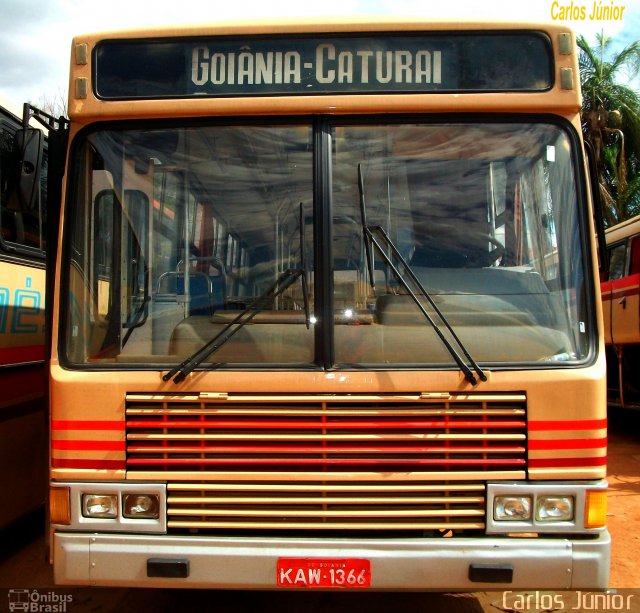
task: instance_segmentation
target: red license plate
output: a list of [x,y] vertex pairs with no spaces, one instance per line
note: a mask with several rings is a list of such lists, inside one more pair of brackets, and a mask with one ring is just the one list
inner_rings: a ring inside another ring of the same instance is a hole
[[365,559],[339,558],[280,558],[277,562],[277,587],[294,588],[340,588],[353,589],[370,587],[371,579],[370,561]]

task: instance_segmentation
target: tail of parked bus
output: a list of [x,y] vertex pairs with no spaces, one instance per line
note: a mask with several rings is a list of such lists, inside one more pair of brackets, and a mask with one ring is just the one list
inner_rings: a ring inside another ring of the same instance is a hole
[[46,395],[47,379],[44,366],[45,348],[45,267],[46,173],[46,149],[41,145],[40,162],[35,165],[32,197],[27,203],[19,189],[22,157],[18,138],[23,126],[17,110],[12,113],[4,102],[0,110],[0,389],[0,487],[3,494],[3,503],[0,507],[0,529],[27,513],[44,506],[47,495],[47,459],[48,439]]
[[640,382],[638,378],[638,369],[640,362],[640,215],[610,228],[605,231],[606,242],[607,276],[601,284],[608,374],[608,394],[610,402],[626,408],[640,408]]

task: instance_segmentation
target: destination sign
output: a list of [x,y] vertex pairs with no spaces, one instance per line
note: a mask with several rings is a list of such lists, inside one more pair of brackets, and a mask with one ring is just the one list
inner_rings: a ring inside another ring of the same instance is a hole
[[309,95],[363,93],[395,93],[505,91],[544,91],[553,85],[553,67],[550,41],[545,35],[535,32],[515,32],[503,33],[467,32],[449,34],[312,37],[289,38],[279,37],[263,37],[256,39],[220,38],[168,40],[111,40],[101,42],[94,51],[94,86],[97,97],[108,99],[267,95]]

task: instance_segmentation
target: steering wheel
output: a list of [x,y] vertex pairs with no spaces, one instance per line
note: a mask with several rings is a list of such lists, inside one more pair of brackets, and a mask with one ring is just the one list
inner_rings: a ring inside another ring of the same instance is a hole
[[[467,255],[467,267],[488,267],[504,256],[506,250],[504,246],[494,237],[486,233],[474,232],[469,236],[472,238],[466,251]],[[494,247],[490,252],[478,246],[484,242],[490,244]]]

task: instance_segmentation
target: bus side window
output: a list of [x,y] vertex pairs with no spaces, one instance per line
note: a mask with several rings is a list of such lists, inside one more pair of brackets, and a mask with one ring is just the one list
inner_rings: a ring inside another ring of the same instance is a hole
[[630,254],[629,274],[640,274],[640,235],[630,238],[630,250],[631,256]]
[[14,157],[14,152],[13,133],[8,130],[4,126],[0,125],[0,217],[2,242],[6,241],[13,242],[17,241],[19,231],[17,213],[9,208],[9,203],[10,197],[15,198],[16,180]]
[[619,279],[626,275],[626,242],[615,245],[608,250],[609,268],[609,280]]
[[[47,150],[42,133],[38,130],[28,130],[23,138],[29,137],[29,143],[33,143],[33,164],[18,164],[20,153],[16,148],[20,142],[15,133],[0,125],[0,222],[2,230],[0,243],[3,247],[39,258],[43,257],[45,246],[45,237],[44,228],[46,213]],[[31,169],[29,173],[25,173],[24,186],[20,182],[20,171],[22,167]],[[22,187],[28,193],[24,194],[21,191]]]

